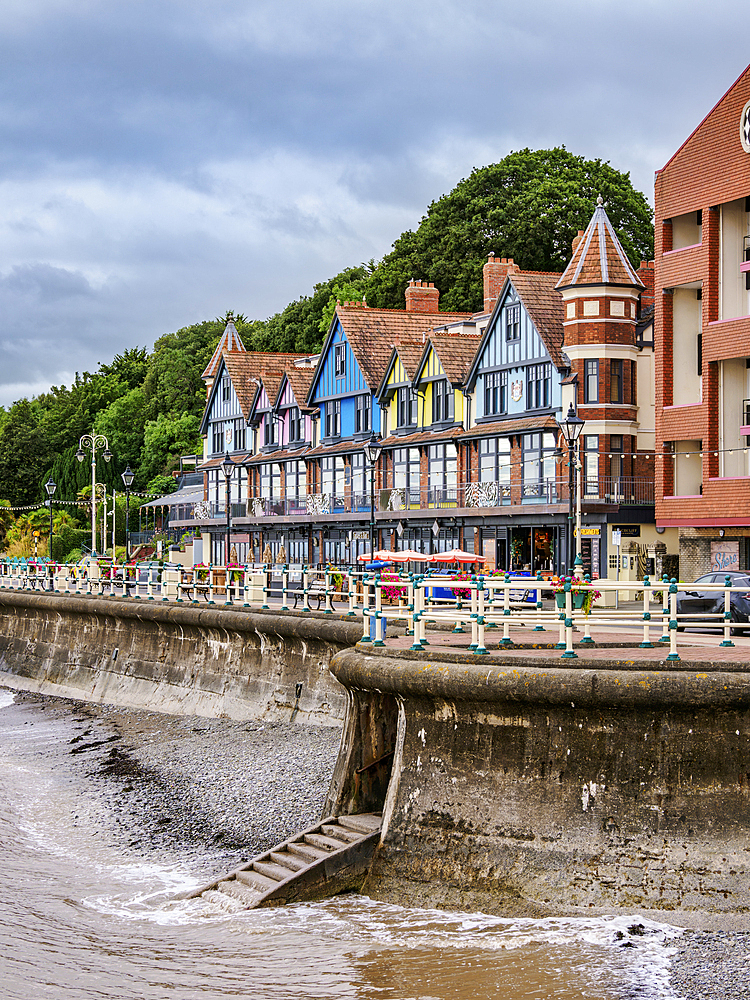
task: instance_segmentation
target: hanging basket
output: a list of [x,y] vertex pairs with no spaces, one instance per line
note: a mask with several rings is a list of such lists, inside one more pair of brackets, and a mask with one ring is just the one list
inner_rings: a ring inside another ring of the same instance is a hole
[[[571,592],[572,606],[574,609],[579,610],[583,607],[586,599],[586,593],[578,592]],[[555,595],[556,603],[557,607],[564,610],[566,606],[566,596],[565,592],[557,592]]]

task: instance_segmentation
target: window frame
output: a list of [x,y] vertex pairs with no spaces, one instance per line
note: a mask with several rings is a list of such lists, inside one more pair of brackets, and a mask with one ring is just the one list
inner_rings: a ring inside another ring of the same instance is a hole
[[520,340],[520,330],[521,308],[520,302],[514,302],[506,305],[505,312],[505,338],[506,342],[511,342]]
[[[599,403],[599,359],[584,359],[584,404],[590,404]],[[595,391],[591,392],[592,384]]]
[[337,378],[346,378],[346,342],[341,342],[334,345],[334,377]]
[[361,394],[355,397],[355,433],[366,433],[370,431],[371,427],[371,396],[368,394]]
[[[620,404],[624,403],[624,364],[622,359],[616,359],[614,358],[610,360],[610,403],[615,404]],[[616,386],[617,392],[614,391]]]
[[453,387],[446,378],[434,380],[432,387],[432,423],[436,424],[452,422],[454,420],[455,408],[454,392]]
[[527,410],[549,408],[551,396],[551,362],[542,362],[527,366],[526,374],[527,392]]
[[325,438],[327,439],[340,437],[341,417],[341,399],[327,400],[324,405],[325,433]]

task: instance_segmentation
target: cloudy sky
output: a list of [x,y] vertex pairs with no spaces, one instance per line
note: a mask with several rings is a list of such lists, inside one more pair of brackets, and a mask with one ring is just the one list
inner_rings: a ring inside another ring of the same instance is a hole
[[496,161],[515,148],[563,145],[576,154],[607,159],[652,198],[653,175],[743,70],[749,57],[740,3],[666,0],[526,0],[410,0],[53,0],[1,0],[0,22],[0,406],[65,381],[132,345],[151,346],[159,335],[232,309],[263,319],[346,266],[382,257],[400,232],[417,225],[428,204],[476,167]]

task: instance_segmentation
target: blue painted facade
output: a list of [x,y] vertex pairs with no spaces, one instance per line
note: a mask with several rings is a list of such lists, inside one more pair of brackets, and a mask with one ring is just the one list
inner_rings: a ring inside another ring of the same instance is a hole
[[[380,429],[380,410],[373,391],[366,381],[337,316],[319,362],[317,372],[308,397],[308,405],[318,407],[320,414],[321,437],[328,440],[332,438],[341,439],[352,437],[356,434],[355,423],[356,419],[357,397],[368,396],[370,401],[370,429],[378,433]],[[340,407],[340,430],[338,434],[326,437],[326,404],[337,401]]]
[[[474,393],[475,417],[477,421],[518,417],[559,410],[562,405],[561,377],[544,343],[516,290],[509,279],[485,334],[467,383],[467,391]],[[549,366],[549,390],[541,405],[536,388],[531,385],[541,373],[539,365]],[[488,381],[490,389],[498,389],[497,397],[490,393],[495,405],[487,409]],[[501,388],[505,390],[503,405],[499,402]]]

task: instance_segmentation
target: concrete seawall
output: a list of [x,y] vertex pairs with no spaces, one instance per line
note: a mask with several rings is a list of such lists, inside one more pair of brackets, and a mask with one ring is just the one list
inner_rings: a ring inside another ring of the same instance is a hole
[[[527,916],[645,910],[669,911],[672,918],[694,912],[748,914],[750,901],[750,669],[747,664],[728,670],[637,665],[625,661],[566,668],[557,659],[525,666],[484,661],[457,653],[436,659],[423,652],[403,657],[348,649],[334,657],[332,671],[351,694],[345,735],[365,728],[390,699],[393,717],[385,730],[392,734],[393,770],[385,801],[383,834],[366,890],[377,898],[418,905],[456,907]],[[341,756],[331,794],[343,807],[355,791],[354,773]]]
[[354,644],[361,636],[361,625],[340,616],[299,615],[177,605],[159,602],[8,591],[0,591],[0,683],[18,689],[174,713],[241,718],[291,719],[332,726],[343,720],[346,694],[328,672],[333,654]]

